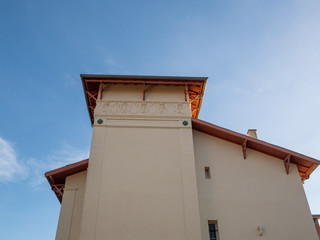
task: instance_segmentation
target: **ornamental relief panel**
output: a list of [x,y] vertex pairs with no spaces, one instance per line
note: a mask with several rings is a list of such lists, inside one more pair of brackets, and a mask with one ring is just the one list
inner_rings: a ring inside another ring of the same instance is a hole
[[112,101],[98,100],[94,113],[94,118],[101,117],[105,117],[112,118],[117,117],[124,118],[122,117],[135,118],[158,118],[180,118],[191,117],[191,111],[189,102],[157,102],[135,101],[125,101],[127,102],[119,101]]

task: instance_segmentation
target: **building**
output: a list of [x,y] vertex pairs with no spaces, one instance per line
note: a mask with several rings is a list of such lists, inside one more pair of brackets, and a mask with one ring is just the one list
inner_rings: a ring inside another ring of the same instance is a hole
[[320,215],[312,215],[316,229],[317,233],[319,237],[320,240],[320,224],[319,226]]
[[207,78],[195,77],[116,76],[108,75],[81,75],[86,100],[93,131],[90,155],[88,159],[53,170],[45,174],[58,199],[62,203],[56,237],[57,240],[192,240],[233,240],[264,239],[299,240],[303,239],[314,240],[318,239],[316,230],[302,185],[320,163],[320,161],[257,139],[254,130],[249,130],[250,136],[237,133],[198,119]]

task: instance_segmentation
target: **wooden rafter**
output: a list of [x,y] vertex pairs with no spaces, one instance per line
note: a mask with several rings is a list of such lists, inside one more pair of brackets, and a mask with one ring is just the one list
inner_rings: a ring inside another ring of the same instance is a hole
[[62,201],[64,191],[65,185],[66,184],[52,184],[52,189],[55,193],[60,202]]
[[96,101],[97,100],[96,96],[99,94],[97,92],[93,92],[87,91],[88,96]]
[[188,86],[189,85],[185,84],[185,100],[187,103],[188,99]]
[[189,88],[189,94],[193,94],[198,95],[199,93],[200,92],[194,91]]
[[307,179],[309,179],[311,173],[316,169],[318,165],[316,164],[314,164],[309,168],[308,169],[304,174],[300,174],[302,183],[305,183],[303,182]]
[[100,82],[99,87],[99,92],[100,98],[98,99],[102,100],[103,92],[103,86],[102,82]]
[[60,195],[61,197],[63,194],[63,190],[65,186],[65,184],[54,184],[53,186],[52,184],[53,191],[54,191]]
[[145,101],[146,89],[146,85],[144,81],[143,83],[143,101]]
[[190,99],[191,102],[193,102],[193,101],[203,97],[203,95],[201,94],[199,95],[198,95],[195,97]]

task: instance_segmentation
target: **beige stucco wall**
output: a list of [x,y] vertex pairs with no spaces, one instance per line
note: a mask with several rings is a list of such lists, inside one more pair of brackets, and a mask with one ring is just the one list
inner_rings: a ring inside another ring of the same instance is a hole
[[56,236],[56,240],[78,240],[79,236],[81,220],[83,204],[84,195],[87,171],[84,171],[77,174],[72,175],[66,178],[66,182],[64,190],[58,225]]
[[[121,240],[192,240],[201,238],[200,217],[199,210],[192,136],[190,104],[184,99],[184,87],[162,86],[156,86],[148,87],[146,94],[146,101],[142,101],[142,85],[110,85],[104,87],[103,100],[98,102],[95,111],[95,119],[103,119],[103,124],[94,124],[83,211],[80,236],[80,240],[100,240],[104,239]],[[189,121],[188,127],[182,124],[183,119]]]
[[[289,176],[286,174],[283,161],[249,149],[247,151],[247,160],[243,159],[241,146],[224,141],[197,131],[193,131],[197,178],[202,234],[202,240],[208,240],[208,220],[218,220],[220,240],[243,240],[254,239],[277,240],[300,240],[304,239],[313,240],[318,239],[309,208],[296,166],[291,163]],[[210,167],[212,179],[205,179],[204,166]],[[263,236],[259,238],[257,228],[259,224],[264,230]]]
[[[144,88],[142,84],[134,85],[130,84],[124,85],[126,84],[104,84],[103,100],[112,101],[141,101],[143,96],[143,88]],[[185,87],[183,86],[176,86],[154,85],[146,85],[145,88],[146,89],[145,94],[145,101],[148,102],[152,101],[165,102],[169,102],[173,101],[178,102],[182,102],[186,99],[184,95]]]
[[[92,141],[88,170],[68,177],[63,198],[56,239],[89,240],[195,240],[199,239],[208,240],[208,220],[218,220],[220,240],[246,240],[250,239],[283,240],[316,240],[317,236],[301,182],[295,165],[291,164],[289,176],[285,172],[283,161],[248,149],[246,161],[243,158],[241,146],[236,145],[199,132],[192,130],[190,103],[185,101],[184,87],[170,86],[147,86],[143,102],[143,85],[118,85],[110,84],[104,86],[102,101],[98,100],[95,108]],[[205,179],[204,167],[210,167],[212,179]],[[258,236],[257,226],[263,227],[264,233],[262,237]],[[103,119],[103,124],[97,124],[97,119]],[[188,126],[182,125],[183,121],[189,121]]]

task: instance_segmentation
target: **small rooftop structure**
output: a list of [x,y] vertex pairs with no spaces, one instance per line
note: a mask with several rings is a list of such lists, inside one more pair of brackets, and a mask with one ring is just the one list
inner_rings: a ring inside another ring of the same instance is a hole
[[110,83],[113,84],[139,84],[143,85],[143,89],[141,95],[144,101],[145,97],[146,86],[151,85],[170,85],[185,86],[185,98],[191,102],[192,117],[198,118],[205,89],[205,87],[208,77],[193,77],[159,76],[149,76],[127,75],[103,75],[81,74],[81,77],[86,101],[89,114],[92,123],[93,123],[94,117],[93,113],[99,94],[99,98],[102,99],[102,95],[103,89],[102,84]]

